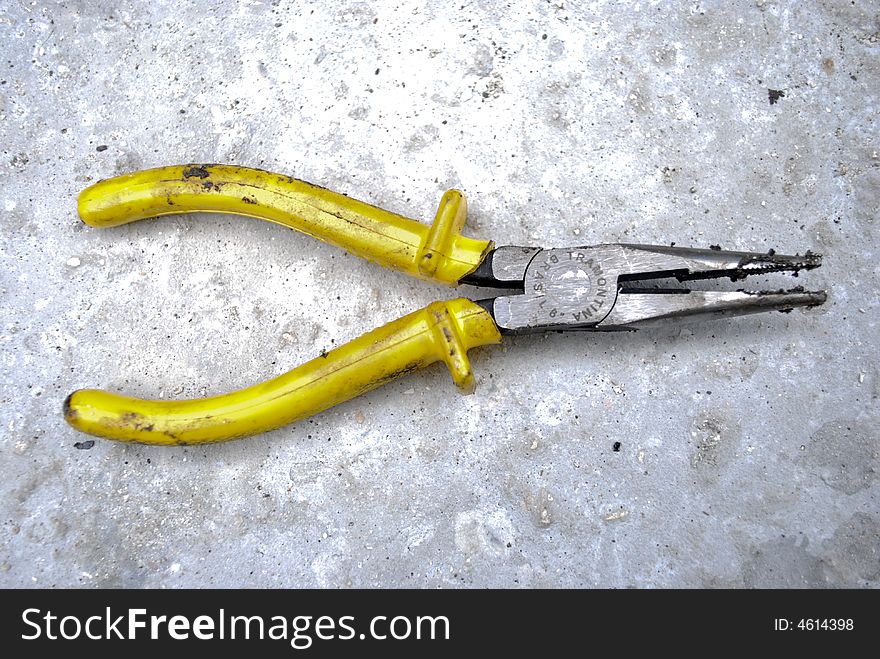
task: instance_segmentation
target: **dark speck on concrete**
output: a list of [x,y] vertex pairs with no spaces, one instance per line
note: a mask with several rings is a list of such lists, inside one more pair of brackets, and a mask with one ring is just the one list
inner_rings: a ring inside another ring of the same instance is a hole
[[94,440],[87,440],[82,442],[75,442],[73,446],[75,449],[82,450],[89,450],[94,446],[95,442]]
[[617,441],[613,444],[612,448],[614,452],[619,452],[621,447],[621,442]]
[[785,97],[785,92],[781,90],[768,89],[768,97],[770,105],[773,105],[779,101],[780,99]]

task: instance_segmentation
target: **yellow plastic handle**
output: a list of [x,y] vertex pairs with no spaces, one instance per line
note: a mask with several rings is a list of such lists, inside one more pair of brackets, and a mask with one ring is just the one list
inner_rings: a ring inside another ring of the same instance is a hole
[[172,214],[202,212],[232,213],[260,218],[287,226],[337,246],[373,262],[420,278],[452,285],[475,270],[492,247],[492,243],[462,236],[460,232],[466,220],[467,204],[461,192],[449,189],[442,199],[433,224],[429,226],[291,177],[255,169],[225,165],[180,165],[147,170],[100,181],[83,191],[79,198],[79,214],[85,223],[95,227],[111,227],[150,217]]
[[202,399],[177,401],[143,400],[97,390],[79,390],[69,396],[64,406],[66,421],[78,430],[109,439],[159,445],[188,445],[229,440],[268,431],[307,417],[437,361],[446,363],[457,386],[465,393],[473,392],[474,380],[467,354],[472,347],[500,343],[500,334],[490,314],[470,300],[461,298],[446,302],[438,302],[390,323],[270,381],[228,394]]

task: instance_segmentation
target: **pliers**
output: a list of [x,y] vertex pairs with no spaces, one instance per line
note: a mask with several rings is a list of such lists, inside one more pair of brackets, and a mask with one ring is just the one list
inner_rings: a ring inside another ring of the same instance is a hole
[[77,390],[64,403],[64,417],[76,430],[111,439],[159,445],[188,445],[227,440],[260,433],[300,420],[437,361],[445,362],[459,391],[472,393],[475,379],[466,353],[474,347],[500,343],[503,335],[560,330],[599,331],[634,330],[671,319],[738,315],[821,305],[826,299],[825,291],[787,290],[762,292],[698,290],[670,286],[666,283],[726,277],[736,281],[752,274],[807,271],[821,265],[821,256],[808,252],[799,256],[646,245],[614,244],[553,248],[502,246],[460,235],[468,212],[465,198],[457,189],[446,192],[430,226],[287,176],[237,166],[192,164],[147,170],[98,182],[81,193],[77,207],[83,222],[94,227],[111,227],[154,216],[203,212],[231,213],[264,219],[304,232],[376,263],[422,279],[452,285],[466,284],[501,289],[502,295],[475,301],[463,298],[437,302],[379,328],[271,380],[231,393],[197,400],[143,400],[98,390]]

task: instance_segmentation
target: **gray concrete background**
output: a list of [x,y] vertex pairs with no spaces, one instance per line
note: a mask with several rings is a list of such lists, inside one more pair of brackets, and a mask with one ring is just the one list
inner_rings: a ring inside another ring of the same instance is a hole
[[[2,540],[0,584],[8,586],[552,586],[876,586],[880,584],[877,331],[880,66],[880,5],[868,1],[327,3],[7,2],[0,4],[0,179],[2,280]],[[462,398],[438,365],[296,425],[255,438],[201,448],[156,449],[97,440],[89,451],[61,418],[61,401],[74,388],[96,386],[147,397],[188,397],[223,392],[269,378],[388,320],[455,292],[391,273],[276,225],[229,216],[172,217],[99,232],[79,223],[76,194],[94,180],[142,168],[187,162],[229,162],[287,173],[428,222],[444,189],[459,186],[470,198],[470,234],[504,243],[554,246],[619,241],[824,253],[826,265],[799,280],[749,281],[749,288],[798,284],[830,290],[823,309],[667,328],[633,335],[557,335],[522,338],[471,353],[478,382],[477,395]],[[786,94],[771,106],[768,88]]]

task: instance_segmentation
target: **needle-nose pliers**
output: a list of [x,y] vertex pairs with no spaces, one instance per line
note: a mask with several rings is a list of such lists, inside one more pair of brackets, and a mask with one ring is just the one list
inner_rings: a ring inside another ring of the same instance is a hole
[[227,440],[260,433],[302,419],[432,363],[444,361],[460,391],[473,392],[474,378],[467,354],[472,347],[500,343],[502,335],[551,330],[635,330],[667,319],[735,315],[821,305],[827,297],[824,291],[793,290],[762,292],[699,290],[669,287],[665,282],[728,277],[734,281],[752,274],[807,271],[821,265],[821,256],[808,252],[800,256],[644,245],[614,244],[553,248],[502,246],[460,235],[468,213],[465,198],[457,189],[446,192],[430,226],[290,177],[238,166],[193,164],[148,170],[100,181],[80,193],[78,209],[83,222],[94,227],[109,227],[160,215],[203,212],[233,213],[265,219],[296,229],[379,264],[419,278],[451,285],[465,284],[503,289],[501,296],[474,301],[464,298],[435,302],[273,379],[235,392],[203,399],[173,401],[137,399],[99,390],[77,390],[66,399],[63,411],[68,422],[80,431],[111,439],[162,445],[183,445]]

